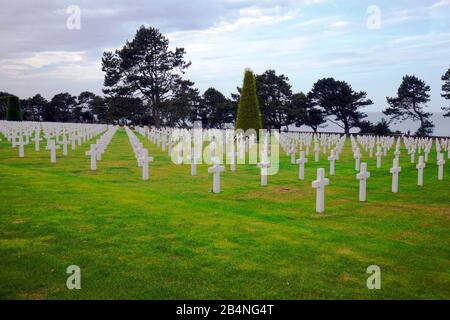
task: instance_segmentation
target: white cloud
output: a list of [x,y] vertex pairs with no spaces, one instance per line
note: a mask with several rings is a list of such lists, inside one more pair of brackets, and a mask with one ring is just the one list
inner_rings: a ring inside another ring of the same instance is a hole
[[95,61],[89,61],[86,57],[86,53],[81,51],[77,52],[55,51],[46,51],[44,52],[36,52],[27,57],[22,58],[8,59],[0,60],[0,70],[4,75],[14,77],[18,79],[47,78],[74,80],[79,80],[96,78],[97,79],[102,77],[100,63],[97,58]]
[[50,65],[54,64],[74,62],[81,62],[84,58],[85,52],[76,52],[54,51],[47,51],[45,52],[38,52],[34,53],[29,57],[21,59],[13,59],[11,62],[15,64],[22,64],[34,68],[39,68]]
[[331,20],[334,18],[335,18],[335,16],[332,16],[328,17],[324,17],[303,21],[294,25],[294,27],[302,28],[303,27],[319,25]]
[[347,26],[351,24],[350,23],[349,21],[339,20],[341,21],[338,21],[331,23],[331,27],[334,28],[342,28]]
[[435,8],[439,8],[441,7],[450,5],[450,0],[441,0],[439,1],[434,3],[434,4],[430,7],[434,9]]
[[263,25],[274,24],[295,18],[297,12],[291,11],[283,12],[280,8],[276,8],[271,10],[264,10],[260,8],[251,7],[239,10],[239,17],[235,20],[231,22],[229,21],[221,21],[207,31],[212,33],[233,32],[238,30],[242,28],[258,26]]

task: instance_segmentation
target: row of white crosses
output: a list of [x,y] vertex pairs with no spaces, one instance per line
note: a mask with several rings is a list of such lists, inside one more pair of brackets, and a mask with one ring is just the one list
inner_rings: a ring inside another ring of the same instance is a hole
[[56,163],[56,150],[62,148],[63,157],[68,155],[68,145],[72,144],[72,150],[75,150],[77,141],[80,147],[83,143],[95,136],[105,131],[108,127],[107,125],[91,124],[61,123],[37,122],[29,122],[25,121],[21,122],[0,121],[0,131],[4,135],[14,148],[18,147],[19,151],[19,157],[24,159],[25,155],[24,147],[32,142],[33,140],[36,152],[40,151],[40,141],[42,141],[41,134],[47,141],[46,150],[50,150],[50,159],[51,163]]
[[[414,164],[416,152],[419,153],[418,163],[416,166],[418,173],[417,186],[423,186],[423,174],[426,163],[433,144],[432,138],[421,138],[407,137],[403,137],[403,142],[407,150],[410,157],[410,162]],[[401,151],[400,151],[402,138],[397,137],[394,154],[393,166],[390,170],[392,177],[392,192],[398,192],[398,180],[401,169],[399,165]],[[444,151],[448,151],[449,147],[449,139],[440,139],[436,138],[437,166],[438,164],[438,179],[443,180],[443,167],[445,163],[444,156],[441,152],[441,145],[444,145]],[[388,148],[385,144],[385,152],[381,153],[380,147],[378,144],[378,149],[376,154],[377,158],[377,168],[381,168],[381,155],[385,154],[388,149],[393,145],[394,139],[393,137],[383,137],[383,139],[388,142]],[[363,147],[375,139],[373,136],[358,136],[357,140]],[[377,145],[380,141],[380,137],[376,137],[377,141]],[[419,155],[423,152],[424,155]]]
[[[330,154],[327,158],[330,163],[330,175],[334,175],[335,161],[339,160],[339,156],[345,143],[345,136],[330,134],[322,134],[318,135],[309,133],[284,133],[279,141],[282,148],[287,154],[291,156],[291,164],[296,164],[299,166],[298,171],[298,176],[300,180],[304,180],[305,165],[308,161],[307,155],[309,154],[310,145],[314,144],[314,159],[316,163],[320,160],[320,150],[323,154],[327,154],[327,149],[330,149]],[[295,159],[297,150],[299,150],[299,158]]]
[[316,134],[308,133],[292,132],[287,133],[282,133],[280,140],[280,144],[285,153],[291,157],[291,164],[296,164],[296,156],[297,152],[304,151],[303,155],[308,156],[310,152],[311,148],[313,148],[315,162],[320,162],[320,155],[321,151],[325,156],[328,151],[326,150],[331,150],[340,140],[342,136],[335,134]]
[[[237,134],[232,130],[205,129],[200,131],[200,144],[193,144],[192,137],[195,135],[187,129],[178,129],[175,135],[170,128],[159,129],[144,127],[138,127],[134,129],[143,136],[145,136],[164,151],[164,148],[167,143],[169,156],[175,155],[176,163],[182,163],[183,157],[183,146],[187,149],[186,159],[190,161],[191,167],[191,176],[197,175],[197,161],[201,155],[203,150],[199,146],[203,145],[203,141],[209,141],[210,158],[212,163],[212,167],[208,168],[208,172],[213,174],[213,193],[220,193],[220,176],[226,167],[221,165],[223,154],[223,150],[227,150],[226,158],[232,172],[236,170],[237,157],[240,161],[245,161],[246,152],[257,143],[255,134],[247,137],[240,133]],[[257,164],[261,171],[261,185],[267,185],[267,171],[270,165],[268,159],[269,149],[268,147],[269,135],[265,135],[265,144],[264,151],[261,155],[261,161]],[[221,149],[220,154],[215,151]],[[223,146],[218,145],[221,142]],[[216,140],[219,136],[221,138]],[[175,145],[177,149],[174,150]]]
[[[367,152],[369,149],[369,157],[373,157],[373,148],[377,144],[377,168],[381,167],[381,156],[386,156],[387,151],[391,148],[394,142],[394,137],[372,137],[358,136],[357,140]],[[367,180],[370,176],[370,172],[367,171],[367,163],[361,163],[361,152],[353,136],[351,136],[352,145],[355,162],[355,170],[360,171],[355,177],[360,181],[359,192],[359,201],[363,202],[366,201],[366,190]],[[423,149],[426,156],[419,156],[419,162],[416,167],[418,171],[418,179],[417,184],[423,187],[423,170],[425,167],[425,157],[427,157],[432,144],[431,140],[423,139],[418,141],[404,140],[411,156],[411,162],[414,163],[415,146],[418,146],[419,150]],[[329,179],[325,178],[325,171],[322,167],[317,170],[317,180],[313,181],[312,186],[317,189],[316,200],[316,211],[321,214],[324,210],[324,198],[325,186],[330,183]],[[398,193],[398,181],[401,168],[399,164],[400,148],[401,141],[398,137],[394,154],[393,166],[390,170],[392,177],[392,193]],[[443,167],[445,163],[444,156],[441,152],[440,146],[441,142],[436,139],[438,174],[438,179],[443,180]],[[445,140],[444,144],[447,152],[450,147],[447,139]],[[305,163],[304,155],[301,153],[301,164]],[[330,176],[334,169],[330,162]],[[334,158],[332,153],[329,160]],[[381,149],[385,150],[382,153]]]
[[142,143],[139,139],[129,127],[125,126],[125,130],[128,136],[131,145],[135,155],[138,165],[138,166],[142,168],[142,179],[144,180],[148,180],[149,178],[149,162],[153,161],[153,157],[149,156],[148,151],[148,149],[143,148],[143,144]]
[[[339,160],[339,156],[346,140],[346,136],[329,134],[293,133],[281,133],[280,140],[280,147],[291,157],[291,163],[299,165],[298,176],[303,181],[305,174],[305,165],[308,161],[307,155],[313,146],[314,160],[319,161],[320,153],[326,154],[330,151],[327,159],[330,163],[330,176],[334,175],[335,161]],[[359,201],[366,201],[366,193],[367,181],[371,174],[367,169],[367,163],[361,162],[362,156],[361,149],[369,153],[369,157],[377,156],[377,168],[381,167],[381,157],[386,156],[388,152],[394,145],[396,141],[394,137],[358,136],[357,140],[351,135],[352,147],[355,160],[355,168],[358,172],[355,178],[359,180]],[[324,194],[325,186],[329,184],[329,179],[325,178],[325,169],[319,168],[317,175],[317,180],[313,181],[313,187],[317,189],[317,201],[316,208],[318,212],[324,212]],[[136,130],[157,144],[159,140],[164,142],[163,135],[170,136],[170,129],[139,128]],[[392,192],[398,192],[398,176],[401,171],[399,160],[401,139],[397,139],[394,164],[391,169],[392,177]],[[207,171],[213,174],[213,192],[220,193],[220,174],[226,170],[217,159]],[[230,137],[235,141],[230,152],[234,154],[234,146],[238,149],[237,154],[245,153],[248,149],[255,137],[243,137],[238,135]],[[263,152],[258,165],[260,169],[262,187],[267,185],[267,171],[270,166],[267,155],[269,151],[265,142]],[[188,156],[191,160],[191,175],[196,175],[195,150],[191,149],[192,153]],[[429,141],[424,140],[416,144],[422,149],[427,151],[430,147]],[[170,149],[173,142],[180,146],[178,139],[183,139],[171,137],[167,139]],[[203,130],[203,138],[210,138],[212,130]],[[211,159],[214,159],[214,140],[211,144]],[[226,130],[222,133],[225,137],[224,142],[230,139]],[[295,158],[299,151],[299,159]],[[373,154],[376,147],[377,152]],[[445,147],[448,148],[448,142]]]
[[95,144],[91,144],[90,146],[90,150],[86,152],[86,155],[90,156],[90,168],[93,172],[97,170],[97,161],[102,160],[102,156],[117,130],[118,130],[118,126],[110,126],[106,132],[98,139],[97,139]]

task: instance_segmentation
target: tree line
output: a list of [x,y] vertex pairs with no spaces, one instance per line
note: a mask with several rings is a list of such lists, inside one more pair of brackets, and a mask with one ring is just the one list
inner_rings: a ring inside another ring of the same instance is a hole
[[[103,97],[87,91],[77,97],[67,93],[56,94],[49,102],[39,94],[21,101],[23,120],[42,121],[105,123],[130,123],[138,125],[172,126],[187,127],[197,120],[201,120],[205,128],[224,128],[235,124],[241,93],[240,87],[228,98],[218,90],[212,87],[201,94],[193,82],[185,78],[185,73],[192,63],[184,58],[186,53],[183,48],[170,49],[168,39],[156,28],[141,26],[132,40],[126,42],[122,48],[114,51],[104,51],[102,58],[102,70],[105,74]],[[278,73],[274,70],[268,70],[261,74],[253,76],[263,127],[269,129],[287,129],[292,125],[299,126],[306,125],[316,132],[329,120],[338,125],[348,134],[352,128],[360,128],[363,133],[389,134],[389,122],[384,119],[376,124],[368,122],[362,108],[374,104],[365,91],[357,91],[347,82],[330,78],[323,78],[314,83],[309,92],[294,92],[287,76]],[[427,104],[430,100],[430,87],[422,80],[413,75],[405,75],[395,97],[387,97],[387,107],[383,112],[389,119],[402,121],[408,119],[421,122],[417,135],[427,135],[432,133],[433,125],[430,119],[432,114],[427,111]],[[442,77],[442,96],[450,101],[450,68]],[[4,99],[0,99],[0,117],[6,117],[6,103]],[[450,106],[442,108],[446,117],[450,116]],[[0,98],[11,94],[0,91]]]

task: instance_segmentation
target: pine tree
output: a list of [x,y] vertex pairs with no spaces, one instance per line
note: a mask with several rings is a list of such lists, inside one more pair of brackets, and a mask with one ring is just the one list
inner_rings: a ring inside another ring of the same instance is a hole
[[416,133],[419,136],[425,136],[430,135],[433,131],[434,124],[433,124],[430,119],[433,114],[426,111],[427,104],[430,100],[430,87],[422,80],[415,76],[405,75],[398,90],[397,97],[387,97],[387,101],[390,106],[382,112],[386,115],[391,117],[391,120],[398,120],[403,121],[409,119],[416,121],[420,121],[421,124]]
[[10,96],[8,97],[7,98],[7,108],[6,119],[9,121],[22,121],[22,113],[20,105],[20,101],[18,97],[14,96]]
[[254,129],[258,134],[262,126],[261,114],[257,95],[256,90],[256,85],[255,76],[251,70],[247,69],[245,72],[243,85],[239,101],[236,124],[236,129],[241,129],[245,131],[249,129]]

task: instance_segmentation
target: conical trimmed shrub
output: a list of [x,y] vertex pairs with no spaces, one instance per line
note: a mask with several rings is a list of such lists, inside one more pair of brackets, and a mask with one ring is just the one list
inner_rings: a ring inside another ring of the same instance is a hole
[[11,121],[21,121],[23,120],[22,115],[22,113],[20,105],[20,101],[18,97],[14,96],[9,96],[8,95],[7,100],[6,120]]
[[241,92],[238,108],[236,124],[236,129],[241,129],[245,131],[249,129],[255,129],[257,134],[262,127],[261,113],[259,107],[259,103],[256,91],[256,82],[255,77],[253,73],[250,69],[246,69],[245,72],[243,86]]

